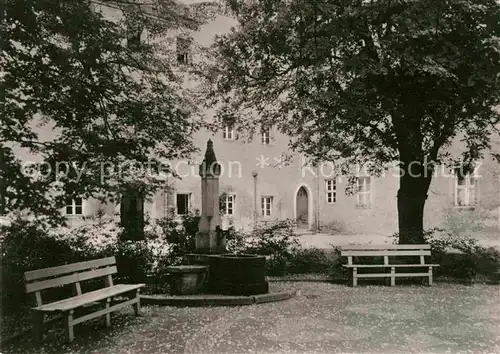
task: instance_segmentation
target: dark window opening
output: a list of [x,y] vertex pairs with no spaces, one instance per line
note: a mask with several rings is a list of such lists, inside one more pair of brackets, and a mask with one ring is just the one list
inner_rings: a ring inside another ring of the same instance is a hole
[[190,39],[181,37],[177,37],[177,46],[176,50],[177,54],[177,62],[180,64],[188,64],[189,62],[189,55],[190,51],[191,43]]
[[176,202],[177,206],[177,214],[182,215],[188,214],[189,212],[189,194],[177,194],[177,198]]
[[130,31],[127,36],[127,45],[130,49],[134,50],[139,48],[141,44],[141,39],[142,29],[140,30]]
[[82,215],[83,213],[83,201],[81,197],[78,197],[73,199],[69,198],[67,199],[66,204],[66,214],[69,215]]

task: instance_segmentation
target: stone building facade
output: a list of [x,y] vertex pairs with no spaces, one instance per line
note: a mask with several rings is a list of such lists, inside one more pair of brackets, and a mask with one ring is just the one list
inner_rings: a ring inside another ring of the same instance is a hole
[[[251,229],[254,223],[269,220],[288,219],[297,220],[297,225],[302,231],[345,234],[389,235],[397,231],[397,210],[398,170],[393,169],[378,177],[361,173],[353,194],[346,194],[347,178],[335,174],[329,163],[316,168],[307,165],[301,156],[296,155],[289,161],[280,164],[280,158],[287,147],[287,138],[272,131],[269,137],[256,136],[251,142],[240,141],[230,129],[215,133],[201,132],[194,138],[202,152],[208,139],[212,140],[218,161],[222,168],[220,179],[221,211],[223,228],[233,225],[237,229]],[[459,232],[480,232],[498,236],[500,213],[500,165],[487,151],[484,159],[478,162],[474,175],[470,174],[461,177],[446,168],[437,168],[431,184],[425,209],[424,224],[426,228],[443,227]],[[170,210],[179,215],[201,209],[201,185],[198,171],[201,154],[187,161],[172,161],[171,165],[181,178],[165,177],[165,190],[157,192],[145,205],[145,210],[151,218],[167,217]],[[81,215],[90,216],[100,208],[108,214],[116,213],[120,207],[112,204],[102,205],[92,200],[79,200],[62,212],[68,211],[73,224],[80,224]],[[500,141],[495,140],[492,148],[500,152]]]

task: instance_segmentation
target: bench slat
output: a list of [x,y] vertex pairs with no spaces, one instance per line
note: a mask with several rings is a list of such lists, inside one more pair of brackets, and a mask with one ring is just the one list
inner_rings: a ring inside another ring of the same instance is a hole
[[382,264],[368,265],[364,265],[362,264],[358,265],[352,264],[354,265],[343,265],[343,267],[348,268],[376,268],[405,267],[438,267],[441,265],[437,264],[392,264],[386,265]]
[[349,251],[342,251],[340,256],[367,256],[365,257],[374,256],[421,256],[419,255],[428,256],[432,255],[430,250],[405,250],[401,251],[393,250],[371,250],[367,251],[361,250],[351,250],[353,251],[347,250]]
[[367,274],[359,274],[359,273],[355,276],[358,278],[383,278],[387,277],[388,278],[392,276],[399,277],[428,277],[430,273],[396,273],[391,275],[391,273],[387,273]]
[[34,310],[46,312],[57,311],[66,311],[80,307],[89,303],[100,301],[104,299],[138,289],[145,286],[145,284],[120,284],[114,286],[82,294],[82,295],[51,303],[34,308]]
[[114,256],[90,261],[81,262],[54,267],[37,270],[29,271],[24,273],[25,279],[27,282],[43,278],[66,274],[104,266],[117,264]]
[[383,273],[365,274],[359,274],[359,272],[356,276],[356,278],[378,278],[389,277],[392,275],[389,273]]
[[374,245],[368,244],[366,245],[350,245],[342,246],[341,249],[342,250],[395,250],[399,249],[404,250],[414,249],[418,250],[422,249],[424,250],[431,249],[431,246],[428,244],[405,244],[401,245],[395,244],[384,244]]
[[106,267],[80,273],[73,274],[64,276],[57,278],[39,281],[40,282],[34,282],[26,285],[26,292],[29,293],[59,286],[75,283],[79,281],[82,281],[105,276],[111,274],[117,273],[117,269],[115,265],[110,267]]

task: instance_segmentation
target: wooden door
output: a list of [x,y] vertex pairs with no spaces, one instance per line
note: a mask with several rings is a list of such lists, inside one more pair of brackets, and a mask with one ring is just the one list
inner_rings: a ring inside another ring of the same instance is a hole
[[302,228],[306,228],[309,226],[309,222],[308,218],[309,214],[308,205],[308,195],[307,191],[303,186],[297,191],[296,202],[296,211],[297,223],[297,227]]

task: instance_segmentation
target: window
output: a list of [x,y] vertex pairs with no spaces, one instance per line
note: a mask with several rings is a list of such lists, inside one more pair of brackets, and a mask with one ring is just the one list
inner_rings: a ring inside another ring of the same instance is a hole
[[233,127],[231,126],[226,125],[224,128],[223,133],[223,138],[227,140],[234,140],[234,136],[235,136]]
[[371,177],[367,176],[363,177],[358,177],[357,180],[357,206],[361,208],[370,208],[371,206]]
[[263,196],[261,199],[261,204],[262,216],[271,216],[272,214],[273,197],[271,196]]
[[191,40],[187,38],[181,37],[177,37],[176,49],[177,55],[177,62],[180,64],[188,64],[189,62],[189,57],[191,44]]
[[463,171],[456,171],[455,186],[455,206],[473,206],[477,201],[477,191],[478,179],[473,172],[471,173],[467,173]]
[[81,197],[76,197],[78,198],[70,199],[72,198],[67,199],[66,204],[66,215],[82,215],[83,213],[83,201]]
[[336,202],[336,180],[334,179],[327,179],[329,180],[325,180],[326,186],[326,200],[328,204],[332,204]]
[[263,127],[261,130],[261,138],[262,144],[267,145],[271,144],[270,143],[270,131],[268,127]]
[[134,50],[138,49],[141,43],[141,39],[142,29],[129,29],[127,33],[127,45],[129,49]]
[[188,193],[177,193],[176,196],[176,204],[177,208],[176,210],[178,215],[184,215],[189,213],[190,207],[190,194]]
[[237,197],[233,194],[227,194],[225,197],[225,209],[224,214],[227,215],[234,215],[235,211],[235,197]]

